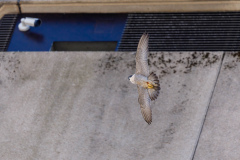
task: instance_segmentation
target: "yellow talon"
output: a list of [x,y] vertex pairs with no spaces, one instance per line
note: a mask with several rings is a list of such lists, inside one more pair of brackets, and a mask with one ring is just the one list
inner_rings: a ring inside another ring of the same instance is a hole
[[153,88],[153,85],[147,82],[148,88],[151,89]]

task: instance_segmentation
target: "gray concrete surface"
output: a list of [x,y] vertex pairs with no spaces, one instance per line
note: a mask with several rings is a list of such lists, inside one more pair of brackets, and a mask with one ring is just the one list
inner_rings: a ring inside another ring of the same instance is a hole
[[16,3],[17,3],[17,0],[0,0],[0,4],[11,3],[9,4]]
[[17,0],[0,0],[0,8],[1,8],[3,4],[16,4],[17,2]]
[[206,120],[204,124],[203,131],[201,135],[199,143],[194,160],[239,160],[240,158],[240,109],[240,53],[226,53],[221,70],[217,83],[213,97],[208,111]]
[[[54,2],[63,2],[67,3],[72,2],[101,2],[99,3],[104,2],[121,2],[121,0],[21,0],[19,1],[26,2],[51,2],[49,3]],[[138,2],[136,3],[143,2],[166,2],[166,0],[137,0],[139,1],[135,0],[122,0],[122,2]],[[167,0],[170,2],[196,2],[196,0]],[[217,0],[219,1],[226,2],[226,1],[230,2],[235,0]],[[208,0],[202,0],[200,1],[207,2],[211,2]]]
[[1,9],[2,5],[7,4],[16,4],[17,2],[17,0],[0,0],[0,7]]
[[79,52],[35,52],[19,53],[4,52],[0,54],[0,154],[1,159],[16,159],[20,160],[33,159],[43,159],[47,160],[58,159],[69,159],[76,160],[80,159],[117,160],[130,160],[134,159],[153,160],[159,159],[166,160],[190,160],[194,152],[205,115],[221,64],[222,52],[214,53],[183,53],[175,52],[151,53],[149,57],[151,71],[155,70],[160,79],[161,91],[158,100],[152,103],[153,113],[153,122],[149,126],[142,118],[138,102],[137,87],[129,82],[127,77],[135,71],[134,55],[129,53]]
[[[21,3],[93,3],[91,2],[98,3],[111,3],[122,2],[126,3],[127,2],[131,2],[128,0],[20,0]],[[141,2],[145,2],[149,1],[150,2],[154,2],[154,0],[138,0],[140,1],[133,0],[132,2],[138,3]],[[155,0],[155,2],[163,1],[163,2],[166,0]],[[176,0],[168,0],[171,1],[176,2]],[[185,0],[188,1],[189,3],[189,0]]]
[[[20,3],[74,3],[79,2],[79,3],[83,2],[87,2],[87,0],[83,1],[85,0],[20,0]],[[98,1],[93,1],[96,2]]]

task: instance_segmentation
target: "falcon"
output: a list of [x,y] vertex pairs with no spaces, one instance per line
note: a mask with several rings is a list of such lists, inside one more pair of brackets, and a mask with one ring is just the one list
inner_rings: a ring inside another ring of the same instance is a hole
[[138,102],[139,102],[142,115],[145,121],[150,125],[152,121],[152,111],[150,105],[151,101],[156,100],[159,94],[160,86],[158,78],[155,73],[153,73],[149,74],[148,59],[148,44],[149,38],[148,34],[144,33],[140,39],[139,42],[137,49],[136,56],[135,60],[136,60],[136,73],[128,77],[131,83],[136,84],[138,89],[138,95],[139,93]]

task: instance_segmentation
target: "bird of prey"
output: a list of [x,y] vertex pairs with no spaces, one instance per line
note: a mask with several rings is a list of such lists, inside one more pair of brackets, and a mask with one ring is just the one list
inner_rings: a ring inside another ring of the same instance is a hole
[[138,89],[138,95],[139,93],[138,101],[140,105],[142,115],[145,121],[150,125],[152,121],[152,113],[150,105],[151,101],[156,100],[159,94],[160,86],[158,78],[153,72],[149,75],[148,58],[148,44],[149,38],[148,34],[144,33],[140,39],[137,49],[136,56],[136,73],[128,77],[128,78],[131,82],[132,83],[137,85]]

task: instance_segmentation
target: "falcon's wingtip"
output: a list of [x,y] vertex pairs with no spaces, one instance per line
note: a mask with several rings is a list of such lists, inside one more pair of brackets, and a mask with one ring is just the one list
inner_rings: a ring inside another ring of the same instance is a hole
[[151,107],[147,107],[145,108],[141,108],[142,115],[145,121],[150,125],[152,121],[152,112],[150,108]]
[[149,38],[149,34],[145,31],[142,36],[142,39],[144,37]]
[[145,121],[149,124],[147,125],[150,125],[152,121],[151,120],[149,121]]

